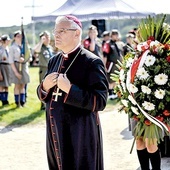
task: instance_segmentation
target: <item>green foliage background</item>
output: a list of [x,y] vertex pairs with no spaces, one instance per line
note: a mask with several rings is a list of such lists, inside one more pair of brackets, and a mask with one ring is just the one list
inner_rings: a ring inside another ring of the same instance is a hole
[[[125,18],[127,19],[114,19],[106,20],[106,30],[110,31],[110,30],[114,29],[118,29],[120,32],[122,36],[122,40],[125,41],[125,37],[128,31],[136,27],[138,27],[139,21],[140,23],[142,19],[141,18],[137,18],[129,19]],[[35,41],[38,42],[39,40],[39,33],[45,30],[47,30],[51,33],[53,29],[55,24],[54,22],[36,22],[35,25]],[[0,35],[5,34],[9,34],[12,39],[13,37],[13,32],[20,29],[20,26],[13,26],[9,27],[0,27]],[[26,33],[28,41],[31,47],[32,47],[32,24],[27,24],[29,25],[24,25],[24,29]],[[83,26],[83,33],[82,38],[85,38],[87,35],[88,28],[91,24],[91,21],[84,21],[82,22]],[[166,20],[167,23],[170,24],[170,15],[167,15]],[[158,14],[161,15],[163,14]]]

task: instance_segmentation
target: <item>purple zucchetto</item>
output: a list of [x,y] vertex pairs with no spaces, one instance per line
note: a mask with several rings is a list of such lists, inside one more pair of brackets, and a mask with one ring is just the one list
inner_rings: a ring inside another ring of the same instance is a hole
[[80,28],[82,28],[82,24],[78,19],[78,18],[72,15],[66,15],[66,17],[70,20],[74,21]]

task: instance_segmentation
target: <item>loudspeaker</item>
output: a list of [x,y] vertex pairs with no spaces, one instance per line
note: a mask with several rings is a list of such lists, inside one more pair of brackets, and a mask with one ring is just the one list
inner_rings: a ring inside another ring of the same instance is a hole
[[95,25],[97,27],[98,33],[98,37],[101,37],[102,33],[106,30],[105,20],[104,19],[101,19],[97,20],[92,20],[92,25]]

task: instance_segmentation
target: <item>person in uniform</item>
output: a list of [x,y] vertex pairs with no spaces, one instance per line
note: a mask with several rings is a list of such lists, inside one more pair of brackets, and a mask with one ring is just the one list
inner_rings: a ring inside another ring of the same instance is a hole
[[118,95],[114,94],[115,81],[112,80],[111,75],[117,68],[116,66],[117,62],[117,60],[122,60],[122,57],[120,49],[118,47],[116,42],[118,41],[118,31],[114,29],[111,32],[111,39],[104,44],[102,49],[103,53],[103,59],[107,73],[107,75],[109,83],[109,91],[108,89],[109,94],[108,99],[112,100],[118,97],[116,96]]
[[[122,37],[120,33],[117,29],[114,29],[114,31],[118,33],[119,34],[115,34],[114,38],[115,36],[115,41],[118,48],[122,57],[124,57],[125,53],[124,54],[124,49],[126,45],[124,41],[122,41]],[[111,31],[113,32],[113,30]]]
[[101,54],[102,50],[101,52],[102,43],[101,40],[97,37],[98,35],[98,31],[96,26],[92,25],[89,27],[88,35],[87,38],[84,39],[83,44],[84,48],[88,49],[90,51],[101,58],[102,58],[102,52]]
[[[49,60],[53,55],[53,49],[51,45],[50,44],[51,37],[49,32],[48,31],[44,31],[39,34],[40,41],[38,43],[34,48],[34,53],[37,54],[38,54],[39,60],[39,82],[42,82],[44,76],[47,70],[47,67]],[[45,104],[43,103],[41,103],[41,108],[39,109],[44,110],[45,108]]]
[[55,46],[62,50],[58,54],[51,58],[48,64],[48,68],[44,78],[37,89],[37,93],[40,100],[46,103],[46,114],[47,136],[46,135],[47,142],[47,153],[49,168],[51,170],[71,170],[75,169],[80,170],[104,170],[103,164],[102,133],[98,112],[103,110],[105,108],[107,101],[108,83],[103,62],[98,56],[85,49],[81,46],[82,26],[81,22],[74,16],[70,15],[57,17],[54,30]]
[[103,46],[106,42],[110,40],[110,32],[108,31],[104,31],[102,34],[102,39],[103,37],[102,44],[102,48]]
[[136,50],[136,44],[134,40],[135,36],[133,35],[135,34],[130,33],[126,34],[126,45],[124,47],[124,55],[126,55],[126,54],[135,50]]
[[1,36],[1,40],[0,53],[0,99],[2,102],[3,107],[4,105],[8,105],[9,104],[8,97],[8,89],[11,84],[11,68],[9,62],[9,49],[8,47],[11,39],[10,39],[9,35],[5,34]]
[[25,87],[28,82],[29,84],[30,80],[29,73],[28,64],[24,62],[24,58],[21,54],[21,45],[22,37],[21,32],[19,29],[18,31],[14,32],[14,39],[9,49],[9,63],[11,64],[12,70],[12,75],[13,73],[12,79],[12,83],[14,83],[14,96],[15,102],[17,106],[18,107],[22,106],[23,107],[25,105],[26,99]]

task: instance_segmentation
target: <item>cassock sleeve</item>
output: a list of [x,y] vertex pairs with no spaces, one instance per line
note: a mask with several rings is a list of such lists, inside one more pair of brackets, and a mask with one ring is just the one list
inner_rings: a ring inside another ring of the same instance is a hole
[[[43,89],[43,82],[41,82],[39,86],[37,88],[37,95],[39,99],[39,100],[45,103],[50,99],[52,93],[51,89],[47,92],[46,93]],[[50,73],[50,68],[52,68],[52,65],[53,61],[55,58],[54,57],[50,59],[48,64],[48,68],[46,73],[43,79]]]
[[50,91],[46,92],[44,91],[42,85],[44,83],[41,83],[37,88],[37,95],[39,99],[39,100],[45,103],[48,98],[49,94]]
[[77,107],[93,111],[100,111],[104,109],[106,105],[107,101],[108,89],[108,83],[106,75],[105,70],[103,63],[100,59],[96,59],[96,58],[91,61],[90,60],[88,75],[88,85],[86,88],[82,89],[77,86],[78,85],[73,84],[68,94],[66,95],[64,103]]

